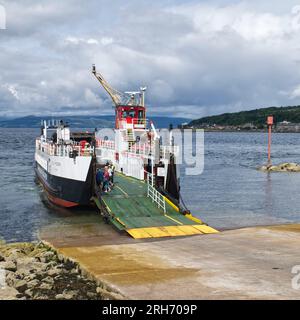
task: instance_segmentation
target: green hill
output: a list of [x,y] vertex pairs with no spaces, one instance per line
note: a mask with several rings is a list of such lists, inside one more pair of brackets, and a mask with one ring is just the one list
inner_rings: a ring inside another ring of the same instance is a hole
[[300,123],[300,106],[289,106],[285,107],[273,107],[257,109],[248,111],[244,111],[233,113],[225,113],[220,115],[205,117],[195,120],[191,121],[188,126],[199,127],[209,125],[234,126],[242,126],[251,123],[258,127],[262,127],[266,124],[266,120],[267,116],[272,115],[274,116],[274,124],[284,121],[288,121],[294,123]]

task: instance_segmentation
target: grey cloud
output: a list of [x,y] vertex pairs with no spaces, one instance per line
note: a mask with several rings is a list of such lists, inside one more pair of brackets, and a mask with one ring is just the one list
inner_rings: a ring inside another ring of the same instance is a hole
[[137,90],[141,84],[148,87],[147,96],[148,108],[151,113],[195,117],[222,112],[273,105],[297,104],[300,96],[299,42],[300,38],[300,28],[295,25],[297,13],[290,12],[297,2],[266,1],[151,1],[91,1],[71,0],[67,1],[20,1],[2,1],[7,10],[7,30],[0,30],[0,116],[50,113],[107,114],[112,112],[110,99],[90,73],[91,63],[96,63],[99,69],[111,84],[121,90]]

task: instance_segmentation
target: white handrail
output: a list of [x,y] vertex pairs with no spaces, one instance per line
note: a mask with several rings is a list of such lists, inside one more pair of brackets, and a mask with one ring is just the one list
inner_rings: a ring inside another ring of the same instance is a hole
[[38,138],[36,141],[36,149],[49,155],[54,156],[64,156],[68,157],[74,150],[78,151],[78,156],[88,156],[92,155],[94,151],[94,147],[87,147],[83,148],[78,144],[65,145],[63,144],[57,144],[50,142],[46,141],[42,141]]
[[152,174],[148,172],[147,175],[147,197],[151,197],[153,203],[154,201],[158,207],[162,209],[165,214],[166,212],[166,206],[165,199],[162,194],[158,191],[156,189],[154,186],[154,178]]

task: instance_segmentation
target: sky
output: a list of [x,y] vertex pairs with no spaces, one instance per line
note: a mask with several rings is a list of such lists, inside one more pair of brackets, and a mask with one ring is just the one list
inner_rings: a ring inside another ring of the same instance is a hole
[[[93,63],[111,85],[121,91],[136,91],[142,86],[147,86],[146,103],[149,114],[194,118],[210,115],[273,106],[300,105],[300,1],[286,0],[254,0],[248,1],[226,0],[159,0],[132,0],[128,1],[114,0],[38,0],[0,0],[0,117],[19,117],[29,115],[104,115],[113,113],[112,101],[91,73],[91,67]],[[6,29],[2,29],[4,15],[5,11]]]

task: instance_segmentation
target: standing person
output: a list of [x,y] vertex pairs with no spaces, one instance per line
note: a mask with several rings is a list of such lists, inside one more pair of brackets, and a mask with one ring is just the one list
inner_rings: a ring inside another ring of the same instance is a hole
[[111,163],[108,168],[110,183],[110,185],[113,186],[113,168]]
[[114,183],[114,175],[115,167],[112,163],[110,167],[111,167],[111,180],[113,186]]
[[109,186],[109,178],[110,178],[108,170],[108,166],[105,166],[104,171],[104,185],[103,183],[104,192],[108,193],[106,192],[111,191],[110,187]]
[[101,190],[102,190],[104,179],[104,175],[102,170],[100,168],[97,172],[96,177],[96,181],[97,185],[100,189]]

